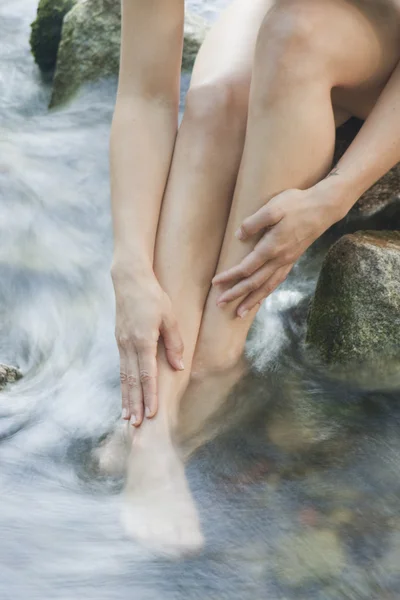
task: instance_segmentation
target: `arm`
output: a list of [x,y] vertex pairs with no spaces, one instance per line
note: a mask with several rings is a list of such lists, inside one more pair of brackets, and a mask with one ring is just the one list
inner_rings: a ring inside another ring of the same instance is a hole
[[[218,303],[225,303],[244,298],[237,310],[238,316],[244,316],[273,291],[286,277],[295,262],[314,241],[335,222],[343,218],[365,191],[400,161],[400,62],[359,133],[329,176],[307,190],[287,190],[273,198],[257,212],[245,220],[236,234],[239,239],[244,240],[268,228],[252,252],[238,265],[213,278],[213,285],[226,284],[231,287],[218,298]],[[271,255],[277,246],[281,249],[278,257]]]
[[182,52],[184,0],[122,0],[122,30],[120,70],[118,91],[111,131],[110,150],[112,205],[114,232],[114,255],[113,268],[117,269],[123,265],[151,268],[156,232],[161,204],[172,155],[177,128],[180,68]]
[[183,37],[184,0],[122,0],[122,27],[120,71],[117,98],[111,131],[110,150],[111,186],[114,239],[114,257],[111,271],[116,300],[116,336],[120,357],[123,417],[137,427],[142,423],[144,412],[150,419],[157,411],[157,356],[158,338],[162,335],[169,363],[176,369],[183,369],[182,355],[183,346],[169,299],[158,284],[153,271],[153,254],[161,204],[170,166],[177,129],[180,71]]
[[369,188],[388,171],[400,161],[400,63],[399,63],[369,116],[358,134],[329,177],[318,185],[329,185],[338,191],[338,203],[339,215],[344,216],[361,196]]

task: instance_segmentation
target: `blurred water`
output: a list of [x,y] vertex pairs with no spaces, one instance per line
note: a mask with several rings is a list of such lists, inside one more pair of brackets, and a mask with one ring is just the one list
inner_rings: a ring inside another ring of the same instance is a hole
[[[124,537],[119,521],[119,493],[123,481],[99,476],[91,452],[120,418],[117,350],[114,341],[114,302],[109,273],[111,242],[107,147],[116,82],[107,82],[88,88],[81,98],[63,111],[48,113],[49,86],[41,78],[31,58],[28,45],[29,28],[38,0],[0,0],[0,233],[0,361],[20,367],[25,377],[0,394],[0,599],[52,600],[130,598],[149,600],[341,599],[400,598],[399,417],[396,392],[381,390],[360,391],[328,380],[302,363],[301,343],[307,306],[327,240],[300,264],[287,284],[267,301],[247,348],[255,368],[230,401],[231,429],[196,454],[187,473],[200,511],[207,542],[203,555],[175,563],[152,557]],[[193,0],[189,5],[212,20],[227,0],[205,2]]]

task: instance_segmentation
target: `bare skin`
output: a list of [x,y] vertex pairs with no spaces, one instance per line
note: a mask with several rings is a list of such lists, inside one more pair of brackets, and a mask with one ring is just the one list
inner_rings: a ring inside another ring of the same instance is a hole
[[[172,158],[173,124],[177,108],[177,60],[171,59],[162,75],[149,68],[172,50],[171,40],[181,36],[179,25],[171,26],[171,9],[178,24],[184,7],[180,0],[151,0],[154,10],[145,14],[141,1],[126,0],[120,84],[112,135],[113,207],[116,252],[112,271],[117,301],[117,339],[120,351],[125,418],[134,417],[132,452],[128,462],[127,497],[124,520],[131,535],[154,548],[174,552],[197,549],[203,542],[197,513],[185,477],[177,438],[199,430],[243,372],[242,355],[247,333],[261,301],[281,283],[297,259],[331,224],[343,217],[364,191],[400,160],[400,127],[399,10],[386,4],[379,11],[374,3],[334,0],[235,1],[209,35],[197,58],[184,118],[176,140],[167,185],[168,157]],[[332,161],[336,126],[352,114],[368,120],[337,168],[337,176],[327,177]],[[142,30],[132,31],[129,19],[138,23],[138,10],[147,33],[156,20],[158,52],[152,49],[145,68],[137,68],[132,39]],[[131,163],[132,139],[142,139],[142,154]],[[155,114],[157,127],[153,140],[146,127]],[[181,370],[183,340],[185,370]],[[142,194],[131,197],[139,185]],[[161,196],[166,183],[160,218]]]

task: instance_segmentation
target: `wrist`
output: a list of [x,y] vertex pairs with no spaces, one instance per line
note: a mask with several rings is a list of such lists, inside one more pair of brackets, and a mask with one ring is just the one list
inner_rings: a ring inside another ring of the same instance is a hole
[[110,271],[113,282],[126,281],[126,279],[130,279],[134,281],[143,281],[155,278],[151,260],[149,256],[137,254],[133,252],[127,253],[114,253]]
[[316,184],[313,188],[319,193],[324,195],[329,206],[333,219],[337,222],[344,218],[363,192],[359,191],[355,181],[344,174],[340,172],[340,168],[335,168],[328,176]]

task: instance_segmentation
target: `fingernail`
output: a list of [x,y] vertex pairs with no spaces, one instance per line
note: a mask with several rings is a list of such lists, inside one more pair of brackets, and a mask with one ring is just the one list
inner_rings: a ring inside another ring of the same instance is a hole
[[126,420],[128,416],[128,412],[126,408],[123,408],[122,413],[122,419]]
[[241,319],[242,317],[242,319],[246,317],[249,312],[250,311],[246,309],[246,310],[240,312],[239,315]]
[[242,228],[239,228],[235,233],[235,237],[240,240],[243,240],[245,236],[243,231]]
[[137,419],[135,415],[132,415],[130,420],[130,424],[133,426],[135,426],[135,425],[137,421]]
[[179,362],[180,369],[183,370],[184,370],[185,366],[184,368],[184,363],[182,358]]
[[150,418],[152,416],[152,412],[149,407],[146,407],[145,410],[145,414],[146,418]]

